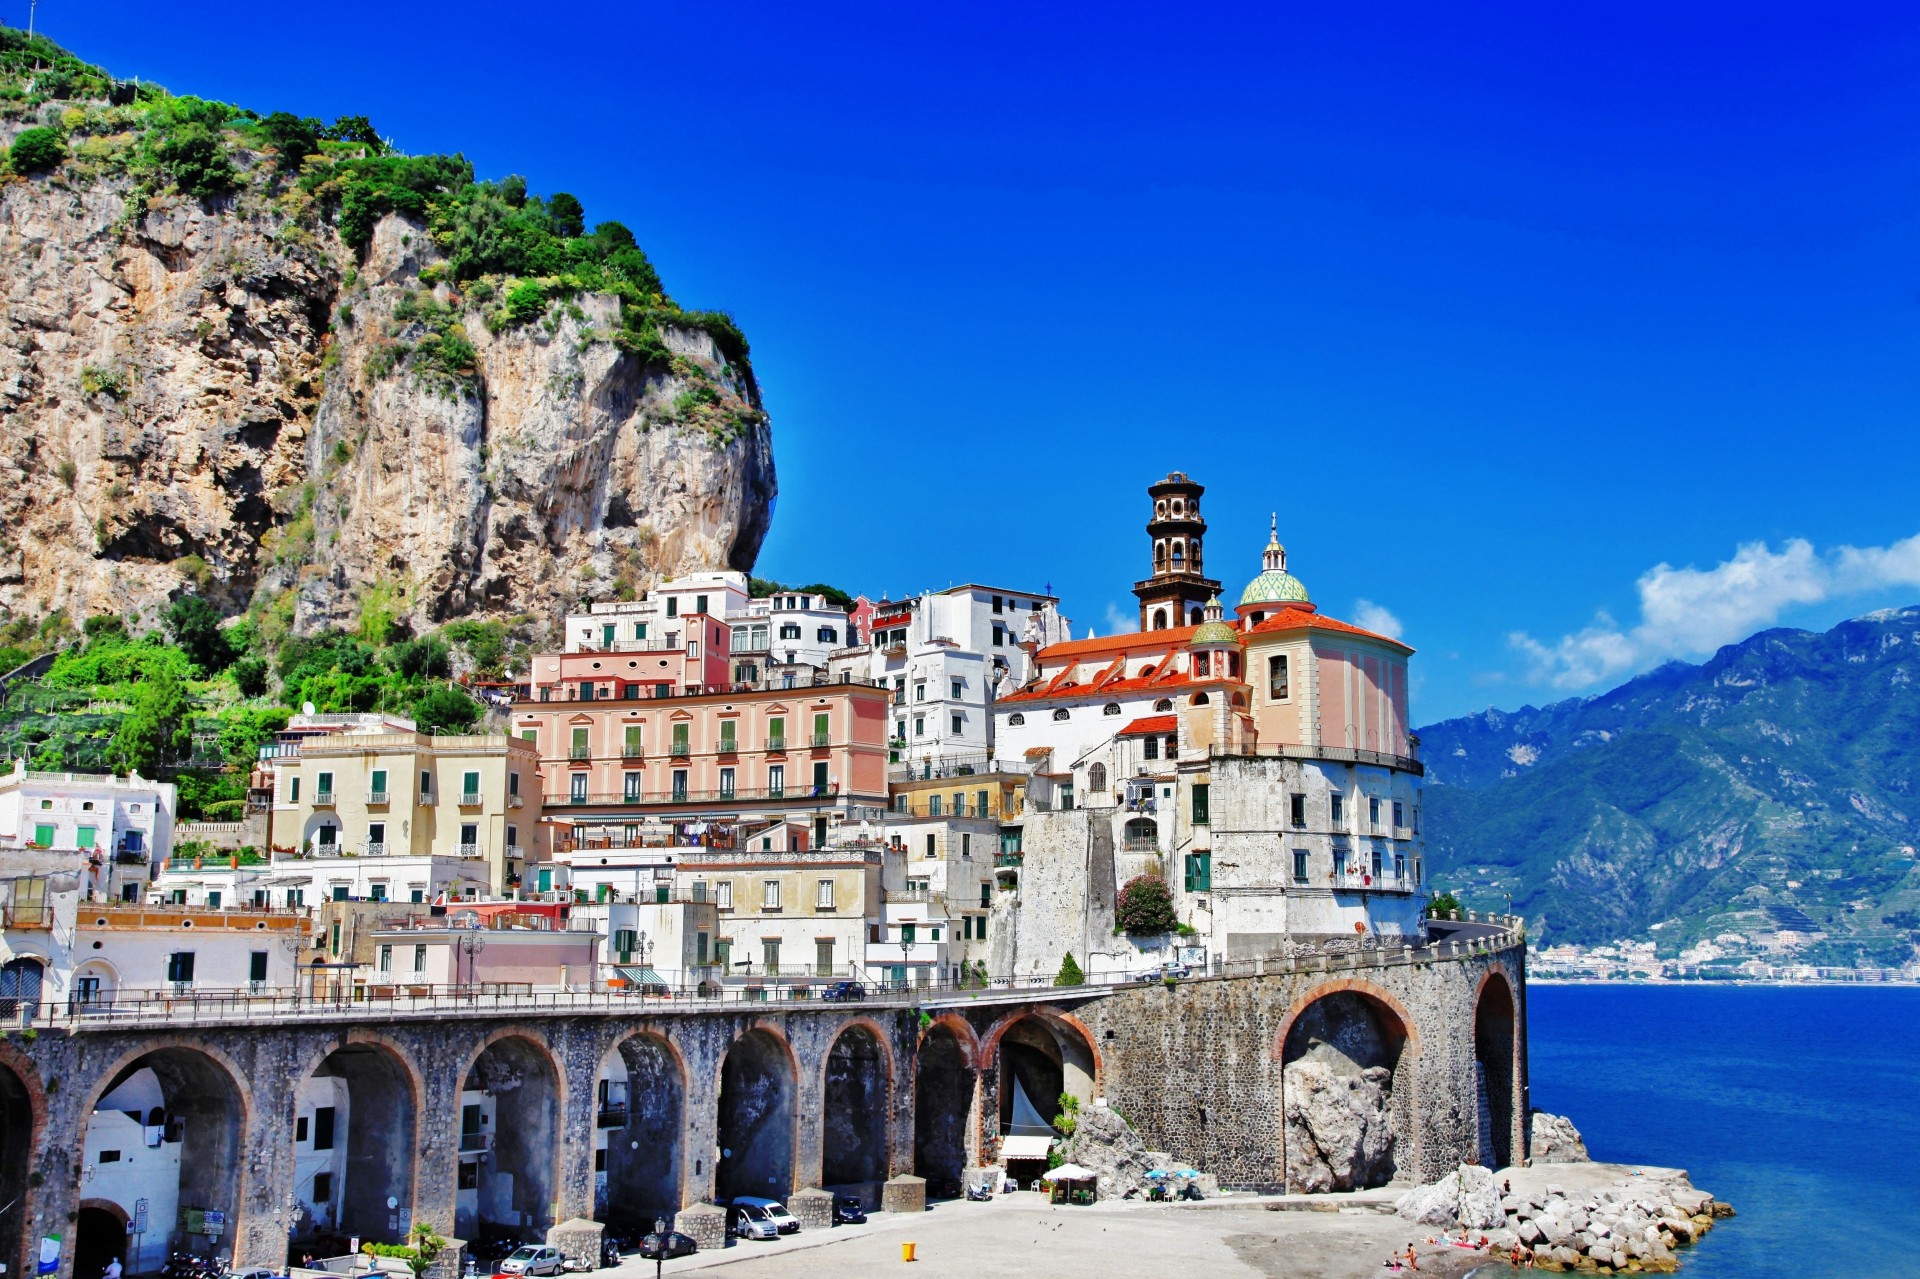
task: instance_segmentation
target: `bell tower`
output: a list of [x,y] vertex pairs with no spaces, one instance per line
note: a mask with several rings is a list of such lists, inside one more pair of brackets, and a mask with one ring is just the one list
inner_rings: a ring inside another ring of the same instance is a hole
[[1148,488],[1152,515],[1145,528],[1150,538],[1152,575],[1136,583],[1133,589],[1140,602],[1140,630],[1151,631],[1199,624],[1206,601],[1219,592],[1220,583],[1203,575],[1203,539],[1206,528],[1199,503],[1205,487],[1174,471]]

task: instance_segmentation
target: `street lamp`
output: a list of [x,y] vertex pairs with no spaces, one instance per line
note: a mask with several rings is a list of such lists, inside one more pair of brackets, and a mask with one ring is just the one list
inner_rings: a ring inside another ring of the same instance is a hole
[[640,994],[643,1001],[646,997],[648,984],[644,979],[651,966],[651,954],[654,948],[654,941],[642,929],[637,935],[635,950],[639,957],[643,980],[641,984]]
[[476,933],[470,933],[456,939],[456,955],[466,955],[465,965],[467,976],[464,984],[470,986],[475,978],[475,962],[478,954],[485,949],[485,939]]
[[656,1279],[660,1276],[665,1255],[667,1242],[666,1235],[668,1224],[664,1216],[657,1216],[654,1223],[656,1239]]

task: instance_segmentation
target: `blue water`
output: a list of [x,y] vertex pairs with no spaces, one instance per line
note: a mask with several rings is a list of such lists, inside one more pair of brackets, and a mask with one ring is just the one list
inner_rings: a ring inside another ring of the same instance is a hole
[[1872,1279],[1920,1274],[1920,990],[1909,988],[1620,987],[1535,985],[1529,991],[1532,1104],[1573,1118],[1595,1159],[1686,1167],[1696,1185],[1733,1204],[1741,1215],[1722,1223],[1683,1260],[1687,1279],[1836,1276]]

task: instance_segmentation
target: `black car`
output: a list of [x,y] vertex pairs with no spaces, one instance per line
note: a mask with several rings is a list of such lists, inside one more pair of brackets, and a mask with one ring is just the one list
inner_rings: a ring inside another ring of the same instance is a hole
[[649,1233],[642,1240],[638,1251],[642,1258],[653,1260],[665,1259],[694,1254],[697,1250],[697,1242],[688,1235],[673,1231],[663,1233]]
[[867,1217],[860,1199],[849,1195],[840,1195],[835,1197],[833,1208],[833,1225],[866,1223]]
[[825,987],[821,995],[822,1000],[832,1002],[857,1001],[863,1000],[868,996],[863,984],[852,981],[836,981]]

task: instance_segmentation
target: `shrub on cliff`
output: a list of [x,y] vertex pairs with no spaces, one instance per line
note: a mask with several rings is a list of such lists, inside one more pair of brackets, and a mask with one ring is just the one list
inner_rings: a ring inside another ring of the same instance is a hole
[[60,134],[54,128],[36,127],[24,131],[15,140],[9,152],[9,160],[14,172],[22,174],[42,172],[57,166],[65,159],[67,151]]
[[155,148],[155,156],[182,193],[203,198],[226,193],[236,185],[238,176],[217,127],[211,126],[195,118],[168,129]]
[[1178,925],[1170,890],[1164,880],[1156,875],[1142,875],[1130,880],[1121,890],[1116,906],[1116,925],[1128,934],[1159,934],[1173,931]]
[[472,698],[451,688],[439,687],[430,690],[417,699],[412,706],[412,714],[419,731],[426,733],[460,733],[471,729],[481,716],[480,708]]

